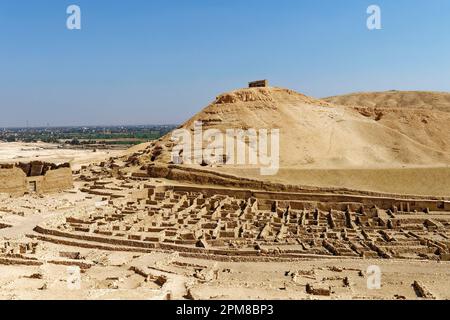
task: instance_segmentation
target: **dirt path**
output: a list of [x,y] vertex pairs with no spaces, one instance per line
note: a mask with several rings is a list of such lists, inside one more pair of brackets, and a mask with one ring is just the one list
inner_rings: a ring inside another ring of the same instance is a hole
[[15,238],[20,238],[28,234],[32,234],[34,233],[33,229],[40,223],[61,213],[59,212],[53,212],[51,213],[43,214],[39,214],[29,215],[24,217],[12,215],[4,218],[3,222],[10,224],[12,227],[0,229],[0,237]]

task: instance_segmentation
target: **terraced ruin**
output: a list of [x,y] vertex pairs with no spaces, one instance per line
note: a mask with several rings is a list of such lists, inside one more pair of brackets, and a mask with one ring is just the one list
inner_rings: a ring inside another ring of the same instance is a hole
[[74,245],[109,247],[113,250],[148,252],[155,250],[173,250],[189,256],[223,260],[292,259],[316,256],[321,257],[384,258],[448,260],[450,244],[450,202],[442,200],[412,199],[400,199],[351,195],[252,191],[239,189],[225,189],[189,186],[152,185],[145,182],[125,183],[111,180],[93,182],[82,190],[89,194],[101,196],[103,206],[94,211],[66,216],[64,220],[57,223],[47,221],[36,228],[41,240],[70,243]]

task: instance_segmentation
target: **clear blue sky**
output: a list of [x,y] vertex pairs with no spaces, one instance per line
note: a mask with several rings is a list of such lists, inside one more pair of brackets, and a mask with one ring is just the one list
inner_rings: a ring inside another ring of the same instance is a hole
[[[353,92],[398,89],[450,91],[450,1],[446,0],[303,0],[74,0],[42,0],[38,1],[0,0],[0,126],[25,126],[28,119],[30,125],[157,124],[180,123],[208,104],[219,93],[242,87],[250,80],[268,78],[272,85],[290,88],[312,96],[319,97]],[[82,13],[82,30],[69,31],[66,27],[66,7],[71,4],[80,5]],[[378,4],[382,10],[382,30],[370,31],[366,28],[366,9],[371,4]]]

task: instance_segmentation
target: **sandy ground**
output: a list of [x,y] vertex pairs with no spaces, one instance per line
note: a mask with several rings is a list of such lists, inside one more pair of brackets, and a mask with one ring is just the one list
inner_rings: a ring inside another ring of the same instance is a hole
[[60,149],[58,145],[45,143],[33,143],[11,142],[13,143],[0,142],[0,163],[28,162],[35,160],[59,163],[70,162],[73,170],[78,170],[83,165],[94,162],[98,162],[123,153],[123,151],[117,150],[98,150],[94,152],[90,150]]
[[[45,243],[40,246],[39,250],[45,253],[63,251],[78,252],[87,260],[92,261],[95,265],[87,270],[83,270],[76,279],[78,286],[73,285],[73,275],[68,267],[49,263],[41,266],[22,266],[0,265],[0,299],[167,299],[168,295],[172,299],[291,299],[295,300],[304,299],[418,299],[412,283],[419,280],[436,299],[450,299],[450,291],[446,289],[450,286],[450,263],[446,262],[413,261],[359,260],[313,260],[283,263],[272,262],[256,263],[228,263],[184,258],[177,255],[160,253],[142,254],[83,249]],[[367,283],[370,276],[366,273],[368,266],[377,265],[381,271],[381,289],[369,289]],[[331,296],[319,296],[307,294],[306,284],[322,288],[331,288]],[[154,281],[158,277],[164,277],[167,281],[162,285]],[[144,277],[137,270],[144,270],[150,276]],[[348,284],[343,283],[347,277]]]

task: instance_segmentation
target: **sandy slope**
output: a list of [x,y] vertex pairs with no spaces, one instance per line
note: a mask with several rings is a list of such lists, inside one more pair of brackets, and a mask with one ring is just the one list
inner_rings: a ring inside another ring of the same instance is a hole
[[361,93],[325,98],[326,101],[351,107],[367,117],[376,120],[381,124],[403,134],[420,143],[445,152],[449,153],[450,129],[450,93],[426,92],[402,91],[389,91],[387,92]]

